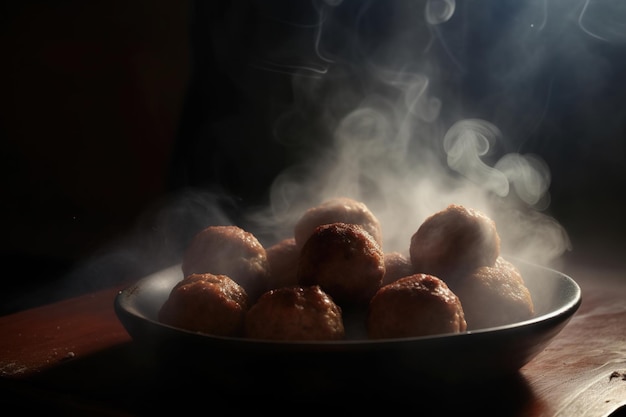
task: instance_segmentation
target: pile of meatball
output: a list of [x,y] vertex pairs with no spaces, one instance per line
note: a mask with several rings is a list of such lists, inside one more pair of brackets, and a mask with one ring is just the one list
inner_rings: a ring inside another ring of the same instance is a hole
[[[265,248],[253,234],[235,225],[208,226],[195,235],[184,252],[181,266],[183,277],[173,288],[158,314],[159,322],[187,330],[212,335],[281,341],[334,341],[354,338],[385,339],[459,333],[523,321],[534,316],[533,301],[519,269],[500,255],[500,239],[494,221],[480,211],[460,205],[451,205],[427,218],[412,235],[406,254],[383,251],[383,235],[380,222],[362,201],[342,197],[328,200],[305,211],[295,225],[293,235]],[[355,337],[350,328],[362,328],[362,333]]]

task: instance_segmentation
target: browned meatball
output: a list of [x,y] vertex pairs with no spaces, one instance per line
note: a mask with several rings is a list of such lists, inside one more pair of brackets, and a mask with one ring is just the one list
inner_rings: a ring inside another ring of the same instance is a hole
[[344,338],[345,333],[341,308],[318,286],[303,287],[299,286],[277,288],[264,293],[246,314],[245,323],[245,336],[249,338],[276,340],[339,340]]
[[509,276],[523,284],[525,284],[523,277],[520,270],[512,263],[501,256],[499,256],[496,260],[494,267],[508,269],[507,273],[511,275]]
[[383,251],[373,237],[360,226],[355,224],[336,223],[318,226],[302,248],[299,259],[298,268],[298,280],[301,285],[318,285],[334,299],[338,304],[366,305],[375,292],[380,288],[385,271]]
[[295,243],[295,238],[290,238],[286,238],[271,246],[266,249],[270,272],[268,285],[268,289],[276,288],[298,284],[297,273],[297,266],[300,252]]
[[451,205],[446,208],[428,217],[411,237],[409,252],[411,262],[415,272],[434,275],[444,280],[449,284],[460,276],[481,266],[493,266],[500,253],[500,238],[497,232],[495,222],[483,213],[476,210],[459,205]]
[[519,272],[511,263],[501,262],[492,267],[479,267],[457,282],[454,289],[463,306],[467,323],[469,329],[479,329],[509,324],[532,318],[534,314],[534,307],[530,292],[524,284]]
[[222,336],[240,336],[243,330],[245,314],[249,306],[248,296],[243,288],[227,276],[206,273],[189,275],[175,285],[170,292],[169,296],[158,312],[158,318],[160,322],[187,330]]
[[441,279],[428,274],[414,274],[400,279],[379,289],[370,302],[367,320],[367,328],[368,336],[373,339],[415,337],[440,334],[464,332],[467,328],[462,305],[458,298]]
[[267,257],[266,250],[253,234],[233,225],[225,226],[209,226],[195,235],[183,254],[182,269],[184,276],[194,273],[203,273],[222,274],[228,276],[243,287],[252,301],[259,297],[267,288],[267,282],[269,274],[269,263]]
[[385,285],[395,281],[400,278],[413,274],[413,268],[409,258],[399,252],[389,252],[384,254],[385,270],[385,274],[383,278],[382,285]]
[[338,197],[326,201],[317,206],[312,207],[305,211],[294,227],[294,235],[297,245],[301,248],[314,231],[316,227],[321,225],[340,222],[342,223],[357,224],[363,227],[367,232],[371,234],[375,241],[382,247],[383,241],[381,226],[379,221],[376,217],[364,203],[347,197]]

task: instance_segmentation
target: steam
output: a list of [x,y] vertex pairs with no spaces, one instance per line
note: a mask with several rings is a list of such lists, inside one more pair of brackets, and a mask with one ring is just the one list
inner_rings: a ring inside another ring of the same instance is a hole
[[[470,206],[489,214],[496,222],[503,241],[503,250],[522,258],[545,264],[557,259],[570,246],[567,234],[557,221],[539,211],[547,205],[550,174],[545,162],[533,155],[505,154],[491,167],[483,159],[498,139],[499,132],[495,126],[483,120],[463,120],[453,125],[438,143],[430,128],[436,106],[415,106],[413,100],[400,100],[406,106],[394,105],[380,97],[368,96],[359,107],[340,120],[334,132],[332,145],[319,160],[310,161],[308,165],[288,169],[275,179],[271,192],[271,210],[256,214],[255,223],[277,233],[276,239],[291,234],[293,226],[303,211],[331,197],[348,196],[365,202],[379,218],[383,227],[385,250],[407,253],[410,238],[427,216],[453,203]],[[439,158],[436,150],[438,144],[447,152],[447,159]],[[435,139],[431,148],[424,147],[430,139]],[[415,89],[407,88],[406,95],[412,94]]]
[[455,123],[447,132],[443,140],[443,147],[447,154],[447,163],[450,168],[462,174],[471,181],[482,185],[486,189],[501,197],[507,196],[513,187],[519,198],[525,203],[536,208],[543,209],[547,208],[550,173],[549,169],[543,160],[535,155],[522,155],[518,153],[510,153],[503,156],[491,167],[481,159],[486,156],[501,136],[499,129],[493,124],[483,120],[467,119]]
[[[428,216],[452,203],[467,205],[487,213],[496,221],[503,243],[503,251],[542,264],[550,263],[571,247],[567,234],[559,223],[545,212],[549,207],[550,169],[538,155],[502,151],[510,139],[492,122],[477,118],[459,119],[447,126],[441,115],[446,103],[432,91],[432,79],[438,77],[436,62],[427,55],[437,41],[449,57],[456,60],[438,29],[454,17],[456,3],[452,0],[428,0],[422,11],[420,25],[428,27],[427,39],[412,39],[415,55],[407,54],[406,34],[396,35],[369,53],[364,53],[365,39],[351,38],[349,59],[335,51],[335,55],[324,49],[324,33],[319,31],[315,41],[318,54],[332,64],[324,78],[293,76],[294,106],[276,122],[276,140],[284,144],[311,146],[309,142],[319,143],[304,161],[287,168],[276,178],[270,191],[270,206],[249,214],[251,221],[262,235],[272,235],[275,241],[292,234],[295,223],[304,210],[332,197],[348,196],[365,202],[378,217],[383,227],[385,251],[407,252],[411,235]],[[320,9],[320,28],[333,27],[331,8],[340,2],[325,2]],[[415,19],[415,9],[406,8],[405,13],[389,10],[390,15],[399,16],[400,32],[408,15]],[[315,131],[319,136],[303,144],[303,131]],[[541,25],[546,25],[546,9],[542,9]],[[309,110],[308,118],[303,117],[303,109]]]
[[585,0],[578,18],[578,22],[580,29],[590,36],[602,41],[612,43],[622,43],[626,42],[626,5],[623,1],[617,0],[611,0],[597,1]]
[[455,0],[428,0],[426,4],[425,15],[426,22],[431,25],[441,24],[449,20],[453,15],[455,10],[456,4]]
[[481,120],[463,120],[453,125],[446,134],[443,141],[444,150],[447,154],[447,162],[450,167],[476,183],[483,183],[484,187],[492,191],[499,196],[506,196],[509,192],[509,181],[505,174],[500,170],[490,167],[482,161],[481,157],[487,155],[490,149],[501,134],[495,125]]
[[[568,98],[555,96],[564,84],[587,90],[602,88],[608,66],[585,41],[606,44],[623,44],[626,40],[626,3],[620,0],[580,1],[491,2],[487,5],[449,0],[371,0],[367,1],[313,0],[308,8],[278,7],[275,2],[254,2],[263,17],[255,29],[253,46],[246,49],[232,32],[249,30],[239,8],[234,7],[221,36],[216,38],[219,63],[240,82],[252,70],[290,78],[294,102],[273,122],[274,140],[298,156],[276,176],[269,191],[269,205],[242,213],[238,212],[236,199],[223,198],[218,189],[195,197],[196,191],[175,197],[156,221],[159,226],[131,246],[140,248],[146,263],[152,264],[157,256],[170,260],[180,253],[191,234],[209,224],[240,223],[257,234],[268,245],[293,233],[293,226],[306,209],[334,196],[348,196],[365,202],[382,222],[385,251],[407,252],[411,235],[428,216],[452,203],[467,205],[484,212],[495,220],[502,240],[502,252],[541,264],[553,263],[571,247],[567,232],[550,213],[551,168],[536,154],[523,151],[528,142],[548,139],[533,137],[554,101]],[[495,92],[484,97],[482,111],[463,108],[455,91],[457,81],[471,72],[481,83],[471,87]],[[468,50],[466,42],[468,36],[473,36],[485,49]],[[135,249],[129,257],[122,253],[116,258],[125,265],[137,256]],[[161,250],[145,243],[159,241]],[[273,31],[283,36],[264,36]],[[561,69],[568,79],[559,79]]]

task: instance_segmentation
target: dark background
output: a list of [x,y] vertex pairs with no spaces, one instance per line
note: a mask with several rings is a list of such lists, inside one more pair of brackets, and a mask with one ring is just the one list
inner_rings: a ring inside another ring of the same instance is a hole
[[[188,1],[94,1],[25,1],[2,3],[0,14],[0,48],[3,52],[0,68],[0,137],[2,141],[2,262],[4,269],[0,302],[3,311],[10,311],[100,286],[96,281],[104,262],[75,278],[76,283],[71,285],[61,280],[85,259],[104,256],[120,237],[132,231],[139,215],[153,202],[167,192],[171,157],[188,79],[189,68]],[[121,258],[106,284],[124,280]]]
[[[554,1],[547,21],[540,20],[539,2],[498,1],[458,3],[454,16],[434,33],[399,18],[410,1],[341,2],[334,8],[324,46],[335,62],[330,65],[313,53],[317,9],[312,2],[264,1],[201,2],[156,0],[128,2],[27,1],[5,2],[0,13],[0,44],[3,55],[0,70],[0,137],[2,141],[2,289],[0,293],[1,315],[70,295],[132,280],[177,260],[183,246],[200,221],[176,222],[180,216],[212,216],[218,221],[237,220],[246,209],[267,204],[269,184],[285,168],[324,148],[324,127],[303,128],[303,138],[318,137],[297,147],[273,140],[274,121],[293,105],[294,98],[288,64],[327,69],[328,77],[340,68],[357,76],[370,52],[385,47],[385,41],[418,35],[423,39],[397,52],[420,55],[428,65],[417,69],[433,74],[433,91],[443,99],[441,121],[448,122],[467,117],[480,117],[496,124],[508,138],[501,151],[539,154],[552,170],[550,213],[569,231],[573,249],[565,257],[587,255],[598,266],[623,264],[625,222],[623,193],[626,188],[625,35],[618,33],[604,40],[581,29],[579,18],[583,1],[563,9]],[[321,111],[312,104],[302,116],[318,117]],[[286,66],[261,67],[267,56]],[[221,209],[207,214],[207,201]],[[438,39],[429,48],[423,37]],[[426,2],[411,2],[422,11]],[[612,14],[600,10],[603,19]]]

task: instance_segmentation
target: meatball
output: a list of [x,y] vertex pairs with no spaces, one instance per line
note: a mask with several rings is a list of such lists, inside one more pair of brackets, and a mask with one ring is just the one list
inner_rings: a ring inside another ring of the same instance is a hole
[[448,284],[460,276],[481,266],[493,266],[500,253],[500,238],[497,232],[495,222],[483,213],[476,210],[459,205],[451,205],[446,208],[428,217],[411,237],[409,251],[410,259],[415,272],[433,275],[444,280]]
[[242,286],[252,301],[259,297],[267,288],[267,282],[269,274],[269,265],[266,250],[253,234],[233,225],[227,226],[210,226],[197,233],[193,238],[183,254],[182,269],[184,277],[193,273],[209,273],[226,275]]
[[286,238],[271,246],[266,249],[270,272],[268,285],[268,289],[294,285],[298,284],[297,275],[297,266],[300,252],[295,243],[295,238]]
[[390,284],[381,287],[370,301],[367,319],[367,327],[368,337],[374,339],[391,338],[414,337],[450,333],[458,333],[466,331],[467,327],[463,308],[459,299],[442,280],[434,276],[425,274],[415,274],[401,278]]
[[292,286],[273,289],[263,294],[248,311],[245,318],[245,336],[249,338],[276,340],[320,340],[339,340],[344,338],[345,333],[341,308],[318,286]]
[[162,323],[188,330],[209,334],[225,336],[241,336],[246,312],[249,306],[248,296],[244,288],[225,275],[216,275],[208,273],[202,274],[190,274],[174,286],[170,292],[169,296],[158,312],[158,320]]
[[532,318],[534,314],[534,307],[530,292],[524,284],[519,271],[511,264],[502,260],[492,267],[479,267],[457,282],[454,289],[463,306],[468,328],[473,329],[479,329],[514,323]]
[[511,277],[516,280],[523,284],[525,284],[521,271],[512,263],[501,256],[499,256],[496,260],[494,267],[507,269]]
[[317,206],[312,207],[305,211],[294,227],[294,235],[297,245],[301,248],[314,231],[316,227],[321,225],[340,222],[342,223],[357,224],[363,227],[382,248],[383,241],[381,225],[379,221],[376,217],[364,203],[347,197],[338,197],[326,201]]
[[318,226],[301,250],[298,265],[298,280],[301,285],[318,285],[338,303],[343,306],[347,304],[357,306],[367,304],[376,291],[380,288],[385,271],[383,251],[371,235],[362,227],[356,224],[338,223],[333,223]]
[[408,257],[399,252],[389,252],[384,254],[385,274],[383,278],[382,285],[385,285],[395,281],[400,278],[413,274],[413,267]]

